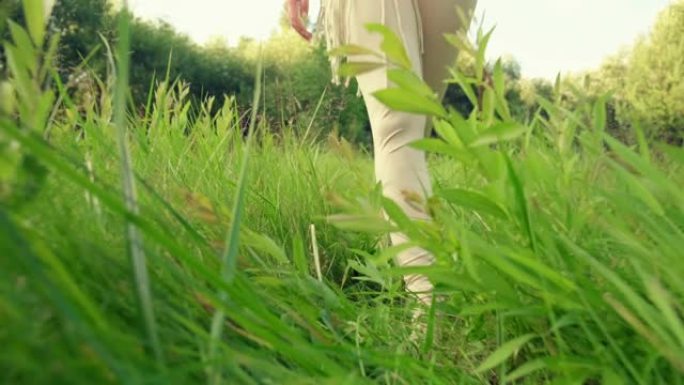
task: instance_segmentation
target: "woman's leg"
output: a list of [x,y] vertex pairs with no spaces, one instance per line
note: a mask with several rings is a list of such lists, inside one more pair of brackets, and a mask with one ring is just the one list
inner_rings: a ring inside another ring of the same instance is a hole
[[[413,219],[429,219],[428,215],[409,204],[406,198],[410,196],[416,196],[423,199],[431,194],[431,185],[424,152],[406,146],[410,143],[423,137],[427,119],[422,116],[391,110],[374,98],[372,92],[390,87],[385,68],[357,76],[357,80],[368,110],[373,135],[376,180],[382,183],[384,195],[394,200]],[[422,76],[421,46],[418,16],[412,0],[352,0],[348,23],[350,43],[364,46],[380,52],[381,37],[377,34],[371,34],[364,28],[367,23],[382,23],[394,31],[403,41],[416,74]],[[419,266],[428,265],[433,262],[433,257],[424,250],[416,247],[399,253],[396,260],[400,266]],[[432,286],[426,277],[421,275],[407,275],[405,281],[407,290],[417,294],[420,300],[426,303],[430,302]],[[391,243],[395,245],[406,242],[406,237],[400,233],[391,233]],[[375,60],[371,57],[353,58],[360,61]]]
[[[366,0],[350,0],[350,13],[348,17],[349,43],[360,45],[380,51],[381,36],[369,33],[364,26],[369,23],[381,23],[393,30],[402,39],[416,74],[422,77],[442,97],[446,89],[444,81],[448,74],[448,66],[454,62],[456,55],[455,49],[444,40],[444,33],[454,33],[470,22],[458,18],[457,5],[468,19],[475,6],[477,0]],[[385,68],[357,76],[357,80],[368,110],[373,135],[376,180],[382,183],[384,195],[394,200],[411,218],[427,220],[430,216],[409,203],[408,197],[417,197],[424,199],[432,194],[430,178],[424,153],[406,146],[411,142],[423,138],[427,121],[425,117],[391,110],[374,98],[371,93],[390,86]],[[425,276],[416,274],[404,276],[408,292],[416,293],[422,302],[429,303],[432,297],[432,285]],[[415,247],[398,254],[397,261],[400,266],[421,266],[433,264],[434,258],[422,248]],[[408,241],[403,233],[391,233],[391,243],[397,245]],[[354,59],[364,61],[376,60],[373,56]]]
[[[444,81],[449,75],[448,68],[455,62],[457,51],[443,36],[448,33],[453,34],[469,27],[472,13],[478,0],[418,0],[424,38],[423,71],[425,82],[443,98],[447,85]],[[459,13],[463,15],[464,19],[460,18]]]

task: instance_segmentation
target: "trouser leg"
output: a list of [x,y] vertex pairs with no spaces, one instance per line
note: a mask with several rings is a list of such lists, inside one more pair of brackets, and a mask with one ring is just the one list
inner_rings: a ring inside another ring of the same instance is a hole
[[[408,203],[406,197],[412,195],[424,199],[431,194],[431,185],[424,152],[413,149],[406,145],[424,137],[426,117],[392,110],[385,106],[372,96],[373,92],[390,86],[385,68],[357,76],[357,80],[366,104],[371,125],[374,145],[375,168],[376,180],[382,183],[384,195],[392,199],[413,219],[430,219],[425,213]],[[376,34],[369,33],[365,28],[366,23],[383,23],[404,39],[404,44],[416,74],[422,76],[422,64],[418,18],[412,0],[352,0],[349,30],[350,43],[361,45],[380,52],[381,38]],[[433,263],[433,257],[423,249],[415,247],[400,253],[396,259],[399,266],[423,266]],[[407,290],[416,294],[424,302],[429,302],[431,298],[432,285],[426,277],[421,275],[408,275],[404,277]],[[407,241],[403,233],[391,233],[390,237],[392,244],[397,245]],[[370,60],[373,58],[358,58],[355,60]]]
[[[448,68],[455,62],[457,51],[444,37],[445,33],[454,34],[458,31],[468,29],[472,14],[478,0],[418,0],[419,11],[421,15],[424,44],[423,67],[424,80],[442,98],[448,85],[443,81],[449,76]],[[465,19],[460,18],[457,9],[462,13]]]

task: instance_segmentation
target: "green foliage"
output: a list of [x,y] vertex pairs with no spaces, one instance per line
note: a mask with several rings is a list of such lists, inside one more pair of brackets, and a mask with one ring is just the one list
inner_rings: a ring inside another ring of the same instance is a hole
[[607,95],[611,96],[608,100],[608,130],[625,142],[636,143],[638,139],[635,135],[636,129],[640,129],[648,140],[655,141],[661,140],[675,144],[681,144],[684,124],[684,94],[682,60],[684,53],[684,44],[681,37],[684,32],[684,2],[678,0],[673,2],[660,14],[649,35],[638,40],[632,48],[607,59],[599,69],[564,81],[567,89],[575,89],[574,93],[567,94],[565,99],[567,108],[573,108],[580,97],[586,97],[596,100]]
[[[684,246],[683,149],[640,140],[636,151],[607,134],[608,99],[539,86],[549,97],[535,97],[538,107],[524,120],[517,117],[507,95],[516,76],[500,61],[486,77],[482,32],[470,55],[475,72],[453,72],[451,82],[464,85],[463,95],[474,107],[466,115],[440,103],[412,73],[399,69],[390,73],[397,87],[382,93],[390,107],[431,113],[437,136],[413,144],[428,151],[436,193],[426,202],[412,201],[432,217],[432,221],[412,221],[372,183],[372,160],[332,134],[327,143],[313,142],[296,130],[296,121],[275,136],[254,101],[249,140],[244,137],[242,113],[233,97],[196,104],[185,81],[161,82],[147,95],[143,111],[126,109],[126,40],[118,40],[117,81],[95,79],[99,96],[78,104],[54,70],[55,43],[41,44],[17,23],[5,47],[13,64],[0,95],[12,95],[13,102],[0,111],[0,382],[42,384],[174,383],[305,384],[486,384],[679,384],[684,376],[684,265],[680,257]],[[413,299],[401,290],[400,275],[423,272],[435,283],[440,298],[430,310],[426,335],[417,335],[412,312]],[[403,246],[381,248],[387,232],[400,230],[438,258],[435,267],[393,268],[389,262]],[[319,250],[322,280],[314,278],[314,250]],[[127,18],[121,18],[120,38],[125,37]],[[308,236],[312,224],[318,236]]]
[[[73,73],[74,69],[80,66],[84,59],[90,55],[93,50],[101,46],[102,39],[113,40],[115,27],[115,23],[111,14],[110,3],[106,0],[57,0],[53,9],[51,19],[51,29],[60,36],[59,63],[59,70],[62,76],[66,77]],[[103,74],[104,60],[91,62],[91,67],[101,75]],[[99,52],[98,58],[105,58],[105,52]]]
[[19,14],[20,4],[21,4],[19,0],[7,0],[0,3],[0,35],[4,38],[6,37],[7,29],[7,20],[17,20]]
[[[20,0],[8,0],[6,1],[0,2],[0,42],[7,41],[10,37],[9,26],[8,22],[11,20],[23,24],[23,14],[21,11],[21,4]],[[0,45],[0,80],[6,76],[6,57],[3,43]]]
[[[159,82],[181,80],[188,84],[190,97],[198,102],[209,99],[221,101],[225,96],[234,97],[244,106],[249,105],[254,87],[254,71],[257,57],[264,57],[264,77],[265,103],[262,117],[274,130],[282,131],[296,125],[295,130],[320,139],[332,132],[344,132],[346,138],[353,142],[370,145],[370,137],[364,104],[354,88],[334,87],[330,81],[330,71],[326,52],[320,44],[312,47],[285,28],[263,44],[244,40],[238,47],[232,48],[219,41],[199,46],[164,22],[150,22],[137,19],[131,22],[132,61],[130,89],[133,103],[141,109],[146,108],[148,91]],[[50,21],[50,32],[60,37],[57,69],[70,96],[80,103],[99,97],[111,67],[109,47],[116,39],[115,14],[107,0],[57,0]],[[14,20],[24,20],[17,0],[1,4],[0,13],[9,15]],[[0,28],[0,37],[9,36],[9,32]],[[217,112],[220,103],[212,103],[213,112]],[[0,63],[5,60],[0,50]]]
[[648,136],[680,143],[684,142],[684,73],[682,62],[684,54],[684,1],[677,0],[661,13],[649,36],[637,43],[630,58],[626,78],[626,86],[623,91],[628,105],[634,107],[635,119],[645,127]]
[[[45,35],[46,27],[42,6],[36,11],[30,1],[24,1],[23,6],[25,11],[27,28],[23,28],[12,21],[8,22],[11,39],[3,45],[8,67],[7,80],[0,80],[0,95],[2,102],[0,117],[6,119],[14,118],[25,135],[35,135],[43,133],[49,123],[55,100],[55,92],[49,85],[49,78],[57,48],[57,38],[53,36],[45,46],[42,39]],[[45,169],[34,157],[19,150],[8,137],[0,134],[0,150],[4,156],[0,159],[0,197],[10,206],[19,207],[36,196],[39,192],[46,175]]]
[[349,141],[370,147],[370,134],[367,115],[362,98],[358,96],[355,84],[348,87],[334,86],[331,82],[331,72],[327,54],[323,42],[317,42],[312,45],[308,44],[292,31],[288,29],[278,32],[263,44],[245,39],[237,46],[248,64],[253,67],[259,58],[263,58],[264,84],[264,112],[270,127],[278,131],[285,127],[293,126],[296,131],[322,138],[333,132],[341,133]]
[[210,97],[221,98],[225,95],[236,95],[246,102],[251,92],[254,77],[236,56],[236,51],[221,47],[202,48],[193,43],[187,36],[179,35],[170,25],[163,23],[157,25],[139,20],[131,24],[132,58],[131,79],[132,91],[136,105],[144,105],[150,86],[159,81],[181,79],[190,84],[191,95],[198,100]]
[[[391,224],[409,236],[411,243],[429,251],[437,257],[437,267],[386,270],[373,274],[379,278],[422,272],[431,278],[445,298],[439,309],[447,315],[460,316],[464,329],[456,332],[461,347],[487,339],[493,351],[488,352],[471,369],[481,382],[497,377],[504,382],[523,379],[528,383],[584,383],[609,379],[614,383],[667,384],[680,381],[684,372],[684,321],[679,310],[684,302],[684,290],[680,278],[682,266],[679,250],[684,246],[684,197],[680,189],[683,164],[663,155],[657,162],[651,159],[645,141],[639,154],[605,133],[606,99],[591,100],[578,94],[575,110],[566,110],[560,102],[539,99],[541,109],[527,126],[514,120],[506,103],[504,66],[494,66],[491,80],[459,74],[459,83],[477,85],[482,91],[481,105],[465,117],[452,108],[445,112],[429,108],[437,100],[425,100],[414,84],[396,83],[392,95],[414,94],[414,98],[382,98],[389,107],[406,112],[422,111],[433,118],[440,140],[421,140],[416,147],[449,157],[439,159],[454,168],[463,170],[454,181],[440,181],[435,196],[420,206],[433,217],[433,222],[407,222],[403,214],[388,209]],[[377,207],[370,210],[354,208],[349,212],[357,217],[378,218]],[[483,51],[475,48],[476,68],[485,68]]]

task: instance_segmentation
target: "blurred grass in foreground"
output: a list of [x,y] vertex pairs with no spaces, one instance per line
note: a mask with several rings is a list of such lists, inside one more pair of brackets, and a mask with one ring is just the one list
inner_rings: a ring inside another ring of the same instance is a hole
[[[101,81],[92,103],[77,105],[69,99],[68,85],[54,84],[53,41],[44,42],[44,15],[26,0],[27,29],[11,24],[13,41],[6,44],[12,77],[1,86],[0,157],[0,377],[3,383],[89,383],[417,384],[542,383],[567,384],[684,384],[683,263],[684,235],[683,150],[642,140],[637,148],[628,148],[605,134],[605,106],[601,100],[574,111],[563,110],[555,100],[539,100],[542,107],[529,122],[514,122],[506,106],[501,68],[496,66],[491,80],[452,74],[478,108],[468,117],[442,107],[422,82],[406,70],[403,51],[384,29],[387,56],[398,65],[390,74],[397,87],[376,95],[394,108],[433,116],[438,136],[414,144],[430,153],[436,196],[418,204],[433,215],[432,223],[411,222],[373,186],[371,159],[333,135],[324,143],[292,130],[274,134],[261,124],[255,107],[248,134],[231,98],[213,115],[208,103],[190,120],[186,86],[168,80],[155,88],[144,111],[125,113],[126,41],[122,39],[110,69],[120,82]],[[411,341],[410,300],[402,291],[399,277],[409,270],[390,267],[394,248],[384,248],[383,230],[396,226],[438,257],[438,265],[424,269],[444,295],[423,340]],[[480,33],[476,47],[465,45],[457,35],[450,39],[482,67],[489,34]],[[313,243],[318,244],[323,280],[315,279]],[[390,214],[392,222],[382,220],[382,207]],[[309,224],[315,225],[317,238],[310,237]],[[127,34],[124,12],[120,32]]]

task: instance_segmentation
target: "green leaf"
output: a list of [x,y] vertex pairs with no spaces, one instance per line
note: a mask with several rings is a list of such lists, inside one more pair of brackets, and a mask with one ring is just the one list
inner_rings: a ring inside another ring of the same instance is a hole
[[684,165],[684,148],[674,146],[663,143],[660,143],[656,145],[659,150],[665,153],[674,161],[680,164],[680,165]]
[[450,33],[444,34],[444,36],[448,43],[449,43],[459,51],[457,52],[472,52],[473,48],[470,40],[458,34]]
[[562,85],[562,79],[561,74],[559,71],[557,74],[554,82],[553,93],[556,99],[559,99],[561,95]]
[[[459,112],[455,110],[451,107],[449,107],[448,121],[458,138],[461,143],[469,143],[473,141],[477,134],[475,126],[480,124],[474,119],[465,119]],[[451,141],[448,136],[444,138]],[[438,130],[437,126],[435,129]]]
[[440,139],[434,138],[425,138],[409,143],[410,147],[432,153],[450,156],[465,163],[471,162],[472,158],[468,153]]
[[484,361],[476,370],[476,373],[481,373],[499,365],[505,361],[519,350],[523,346],[536,337],[534,334],[527,334],[522,336],[521,336],[507,342],[502,345],[488,357]]
[[607,120],[606,103],[606,97],[602,96],[596,101],[593,108],[593,112],[594,128],[597,132],[604,132],[605,130]]
[[385,278],[381,275],[377,267],[368,261],[363,265],[355,260],[348,260],[348,266],[352,269],[363,275],[364,277],[360,279],[356,278],[357,280],[368,281],[376,283],[383,287],[387,287],[387,283]]
[[495,125],[478,135],[476,139],[469,144],[469,147],[477,147],[505,141],[509,141],[517,138],[529,130],[529,128],[519,123],[511,122],[502,122]]
[[345,56],[343,57],[351,56],[355,56],[368,55],[377,57],[382,59],[382,55],[372,50],[362,46],[356,45],[342,45],[331,50],[327,53],[331,56]]
[[495,114],[496,100],[496,96],[493,89],[489,87],[485,87],[482,96],[481,115],[481,119],[484,123],[488,125],[494,123]]
[[498,59],[494,67],[492,78],[493,78],[494,89],[497,95],[505,95],[505,77],[502,63],[501,59]]
[[399,243],[401,244],[393,245],[389,246],[382,249],[379,254],[369,256],[372,261],[377,265],[387,265],[391,261],[396,259],[397,255],[405,251],[415,247],[411,242]]
[[509,258],[526,267],[565,291],[573,291],[577,290],[577,286],[573,282],[551,267],[541,262],[532,254],[524,255],[521,253],[512,252],[508,254]]
[[[455,127],[449,121],[441,120],[435,120],[434,124],[433,124],[435,132],[443,139],[448,143],[461,151],[466,151],[464,144]],[[466,122],[462,118],[459,122]],[[459,114],[456,111],[455,114]]]
[[639,200],[655,214],[660,217],[664,217],[666,212],[664,208],[656,197],[644,184],[641,179],[625,170],[622,166],[613,161],[610,161],[614,168],[618,177],[629,187],[630,196]]
[[10,20],[8,24],[16,50],[17,58],[22,65],[34,75],[36,74],[36,70],[37,54],[30,37],[27,33],[26,30],[14,22]]
[[300,234],[298,234],[292,238],[292,258],[296,269],[301,275],[306,276],[309,270],[308,260],[305,247],[304,242]]
[[[42,68],[38,76],[38,81],[41,82],[48,77],[50,71],[51,71],[56,67],[55,65],[57,58],[60,45],[60,34],[53,34],[48,40],[47,46],[44,52],[42,61],[43,63]],[[84,64],[88,62],[88,56],[83,62]]]
[[509,157],[506,157],[506,161],[510,182],[512,183],[515,194],[515,200],[518,206],[520,213],[520,221],[529,239],[531,249],[536,251],[536,241],[533,229],[531,217],[523,184],[515,170]]
[[480,259],[488,263],[493,267],[512,278],[517,284],[527,285],[536,291],[545,289],[543,283],[534,275],[507,256],[493,254],[480,255]]
[[537,371],[541,370],[547,367],[547,363],[545,359],[538,359],[529,361],[510,372],[506,376],[506,381],[514,382],[519,379]]
[[345,230],[349,230],[370,233],[383,233],[397,230],[389,222],[378,216],[376,217],[365,215],[334,214],[334,215],[327,216],[327,221],[336,227]]
[[658,188],[667,190],[672,196],[672,202],[679,202],[684,200],[684,194],[680,186],[660,169],[649,162],[619,141],[607,134],[604,134],[603,137],[610,147],[612,151],[622,159],[622,161],[638,171],[641,175],[647,175],[650,180],[652,185],[658,186]]
[[45,297],[63,317],[63,322],[68,321],[75,333],[79,334],[83,340],[82,345],[93,349],[97,357],[103,361],[116,377],[116,381],[127,383],[133,380],[127,370],[123,368],[118,360],[114,359],[110,350],[113,344],[108,344],[107,331],[112,331],[112,325],[107,324],[107,319],[100,311],[101,307],[84,291],[79,288],[78,281],[71,275],[67,266],[44,245],[26,239],[22,231],[13,222],[0,205],[0,245],[4,248],[9,244],[16,260],[21,263],[29,275],[28,279],[32,282],[32,291]]
[[508,216],[504,208],[483,194],[479,192],[460,189],[448,189],[440,192],[439,195],[451,203],[474,210],[479,212],[488,214],[505,220]]
[[414,72],[402,69],[390,69],[387,75],[389,80],[391,81],[400,88],[413,93],[437,102],[436,94],[424,81],[424,80],[417,76]]
[[[221,276],[227,285],[233,285],[237,274],[237,263],[241,230],[245,208],[245,200],[251,149],[254,141],[257,116],[261,99],[261,74],[263,62],[259,61],[257,65],[255,81],[255,87],[252,104],[253,108],[245,148],[243,149],[242,160],[231,215],[231,222],[226,235],[224,251],[221,256]],[[209,352],[210,361],[216,362],[225,321],[225,311],[221,309],[213,315],[210,329]],[[218,384],[222,382],[222,372],[219,364],[211,366],[210,373],[210,383]],[[229,294],[222,288],[218,293],[220,299],[225,300]]]
[[460,239],[460,245],[459,256],[463,261],[466,270],[471,278],[476,282],[481,283],[481,276],[479,272],[478,266],[480,261],[475,259],[472,252],[470,245],[470,234],[462,228],[459,229]]
[[242,235],[245,246],[251,247],[274,258],[277,263],[284,264],[289,264],[289,260],[285,252],[281,246],[277,244],[274,240],[267,236],[244,228]]
[[5,44],[4,48],[8,66],[12,75],[13,84],[17,94],[20,104],[27,104],[22,102],[26,102],[31,103],[32,99],[38,92],[32,81],[23,59],[21,51],[13,45],[9,44]]
[[[128,145],[128,127],[126,113],[126,96],[129,90],[130,36],[129,15],[125,11],[120,15],[118,28],[119,34],[119,40],[117,46],[117,55],[118,63],[115,90],[113,122],[117,130],[122,191],[124,200],[127,210],[135,214],[139,213],[139,206],[136,189],[133,167],[133,163]],[[126,221],[125,231],[133,274],[139,303],[139,309],[143,322],[148,342],[159,364],[163,366],[164,358],[154,308],[152,292],[142,233],[137,225],[131,221]],[[42,14],[42,0],[41,5],[41,16]]]
[[412,220],[406,213],[399,205],[399,204],[392,199],[383,196],[381,199],[382,201],[382,206],[388,218],[392,221],[401,229],[405,232],[409,231],[415,227]]
[[480,148],[476,151],[472,151],[477,159],[479,164],[479,168],[482,170],[483,176],[493,183],[500,180],[505,177],[506,167],[506,161],[503,152],[491,150],[487,148]]
[[375,32],[380,34],[384,37],[380,47],[390,61],[405,69],[412,69],[412,66],[403,42],[391,29],[384,25],[375,23],[370,23],[366,27],[369,32]]
[[386,64],[375,62],[345,62],[340,65],[339,72],[341,76],[348,77],[352,77],[373,71],[384,66]]
[[506,77],[501,60],[500,58],[496,63],[493,72],[492,77],[495,96],[495,110],[503,120],[508,121],[513,120],[510,113],[510,109],[506,97]]
[[400,111],[424,115],[441,117],[442,118],[446,117],[446,112],[440,103],[415,94],[400,88],[391,88],[377,91],[373,94],[378,100],[390,108]]
[[7,81],[0,81],[0,115],[10,115],[14,113],[16,106],[16,96],[14,88],[11,82]]
[[484,70],[486,63],[486,53],[489,42],[496,27],[492,27],[488,32],[483,35],[481,30],[478,34],[477,42],[478,46],[477,45],[476,64],[475,62],[476,70],[476,74],[479,82],[484,82]]
[[53,108],[55,100],[55,93],[51,90],[46,90],[42,95],[38,95],[37,105],[35,107],[33,115],[33,122],[35,129],[39,130],[43,130],[47,126],[49,118]]
[[678,344],[684,347],[684,324],[679,316],[676,307],[675,309],[676,303],[672,295],[657,279],[653,278],[648,282],[646,284],[647,291],[651,299],[660,311],[666,324],[673,335],[677,337]]
[[43,43],[45,31],[46,22],[45,7],[44,0],[23,0],[24,14],[30,35],[35,45],[40,47]]
[[639,122],[635,121],[633,124],[637,140],[639,146],[639,150],[643,158],[646,162],[650,162],[651,158],[651,152],[650,154],[649,144],[645,134],[642,126]]
[[[608,293],[604,296],[604,300],[610,304],[627,322],[634,326],[630,321],[636,321],[641,324],[641,320],[631,317],[630,307],[642,319],[660,336],[666,336],[667,334],[662,327],[659,314],[649,302],[627,281],[617,271],[603,263],[576,244],[565,237],[561,235],[560,238],[566,246],[570,248],[575,255],[585,261],[597,274],[601,276],[608,282],[612,284],[618,294],[627,301],[628,306],[622,304]],[[634,328],[639,332],[643,332],[643,329]],[[647,333],[654,333],[650,331]]]
[[450,83],[458,84],[459,88],[465,95],[473,106],[478,106],[478,97],[476,94],[473,85],[477,82],[473,79],[468,77],[457,69],[450,68],[449,71],[451,75]]

